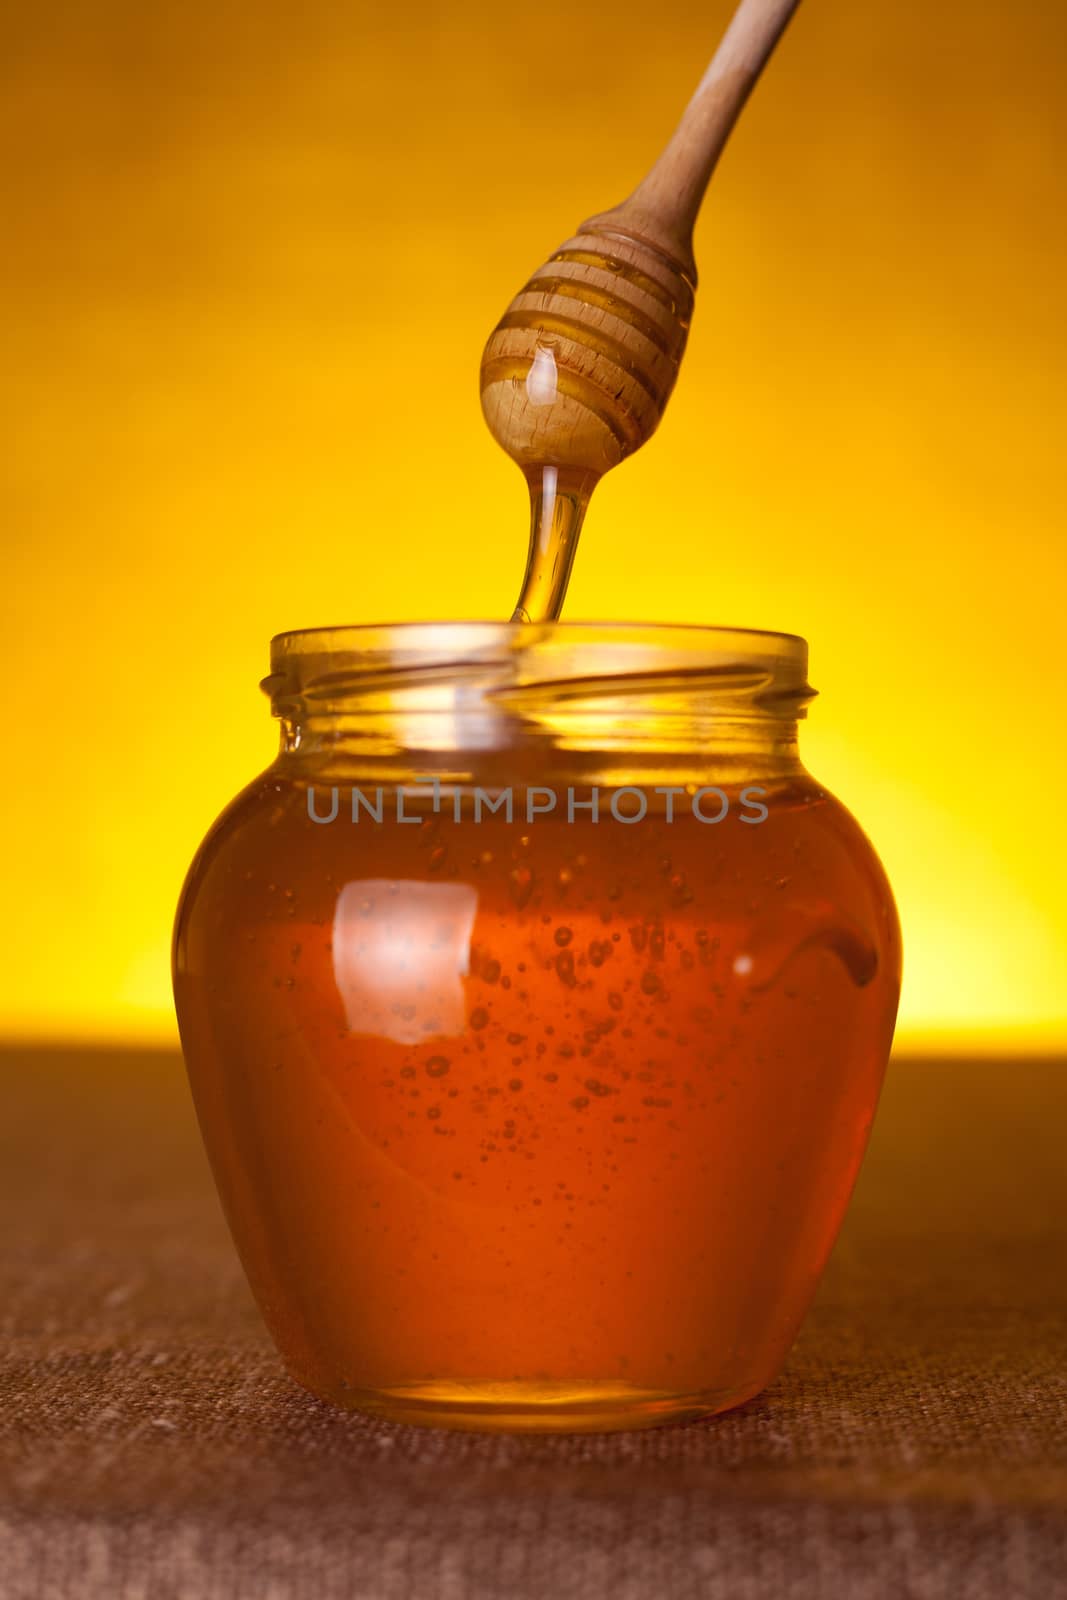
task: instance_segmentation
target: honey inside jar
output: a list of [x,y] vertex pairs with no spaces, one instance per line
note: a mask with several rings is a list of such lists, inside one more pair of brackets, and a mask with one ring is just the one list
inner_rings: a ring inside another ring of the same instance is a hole
[[321,1397],[402,1420],[488,1428],[630,1427],[721,1410],[758,1392],[780,1368],[835,1237],[862,1155],[887,1056],[899,985],[899,941],[893,904],[878,861],[851,816],[807,775],[796,756],[796,720],[807,698],[804,644],[779,636],[682,629],[486,628],[439,642],[410,628],[374,642],[292,635],[277,644],[271,686],[283,726],[283,753],[218,822],[190,872],[176,934],[176,991],[191,1080],[216,1180],[251,1283],[292,1374]]

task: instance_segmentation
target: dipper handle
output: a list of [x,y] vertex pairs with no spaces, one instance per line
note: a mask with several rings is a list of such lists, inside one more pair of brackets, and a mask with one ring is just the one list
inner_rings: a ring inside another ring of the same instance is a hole
[[670,251],[696,274],[692,256],[692,231],[710,178],[735,123],[776,44],[801,0],[742,0],[710,64],[662,154],[631,196],[622,205],[594,220],[603,224],[610,216],[644,232],[649,241]]

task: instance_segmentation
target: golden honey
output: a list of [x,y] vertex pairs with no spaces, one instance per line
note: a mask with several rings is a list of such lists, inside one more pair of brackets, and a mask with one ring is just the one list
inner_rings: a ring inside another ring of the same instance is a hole
[[809,697],[803,641],[727,630],[500,626],[486,624],[293,634],[276,641],[269,688],[282,723],[282,752],[216,823],[190,871],[175,932],[175,985],[182,1037],[200,1120],[224,1206],[255,1294],[292,1375],[322,1398],[401,1420],[477,1428],[598,1429],[633,1427],[719,1411],[758,1393],[779,1371],[835,1238],[861,1160],[890,1045],[901,971],[897,920],[883,871],[856,822],[801,766],[795,728]]

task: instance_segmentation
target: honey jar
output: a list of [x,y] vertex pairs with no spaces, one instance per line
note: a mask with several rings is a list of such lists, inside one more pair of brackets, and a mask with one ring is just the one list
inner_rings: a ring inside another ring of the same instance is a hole
[[883,869],[858,824],[800,763],[796,731],[811,698],[803,639],[758,631],[632,625],[450,623],[309,630],[276,637],[265,687],[282,730],[278,758],[229,805],[200,847],[183,891],[175,929],[174,980],[182,1042],[201,1128],[227,1219],[254,1293],[291,1376],[325,1401],[404,1422],[490,1430],[584,1431],[640,1427],[716,1413],[756,1395],[780,1370],[832,1247],[862,1158],[892,1040],[902,960],[896,911]]

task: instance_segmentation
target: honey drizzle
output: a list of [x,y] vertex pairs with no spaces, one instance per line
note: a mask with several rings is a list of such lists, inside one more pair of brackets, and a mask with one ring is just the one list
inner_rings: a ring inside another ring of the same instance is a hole
[[528,469],[525,473],[530,492],[531,524],[528,558],[520,596],[511,620],[520,623],[555,621],[560,616],[589,499],[598,478],[592,473],[580,473],[547,465]]

